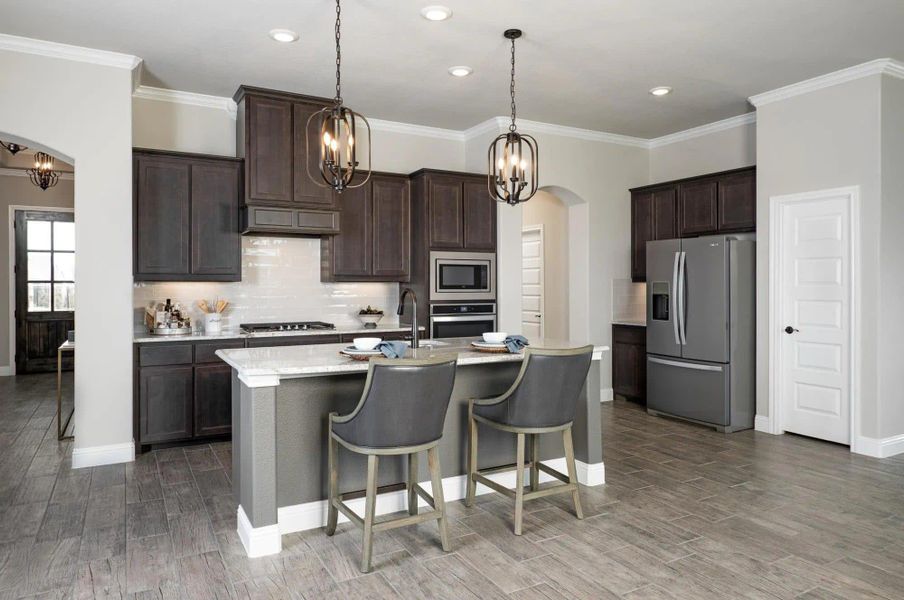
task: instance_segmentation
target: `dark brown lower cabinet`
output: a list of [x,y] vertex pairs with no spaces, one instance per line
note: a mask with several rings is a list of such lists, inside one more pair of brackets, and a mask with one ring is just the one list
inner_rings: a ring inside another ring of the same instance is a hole
[[620,325],[615,324],[613,328],[612,373],[614,394],[636,401],[644,401],[646,396],[646,328],[642,326]]
[[147,366],[139,369],[138,395],[139,399],[139,438],[141,444],[159,443],[186,439],[192,437],[193,375],[192,365]]
[[226,434],[231,432],[231,386],[232,370],[230,366],[223,364],[209,364],[194,366],[194,437],[201,437]]

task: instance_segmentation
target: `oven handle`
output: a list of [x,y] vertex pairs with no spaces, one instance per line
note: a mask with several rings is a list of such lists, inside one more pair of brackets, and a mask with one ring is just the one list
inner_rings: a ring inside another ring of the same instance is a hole
[[496,316],[493,314],[485,314],[478,316],[431,316],[430,318],[431,322],[445,322],[468,321],[486,321],[491,320],[495,322]]

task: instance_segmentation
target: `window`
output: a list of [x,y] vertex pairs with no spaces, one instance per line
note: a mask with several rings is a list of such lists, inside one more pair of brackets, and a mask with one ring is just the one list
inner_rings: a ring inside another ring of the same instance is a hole
[[71,219],[71,215],[62,215],[70,220],[47,220],[57,213],[50,213],[42,218],[29,218],[36,213],[29,213],[25,221],[26,233],[26,292],[28,312],[69,312],[75,310],[75,254],[74,223]]

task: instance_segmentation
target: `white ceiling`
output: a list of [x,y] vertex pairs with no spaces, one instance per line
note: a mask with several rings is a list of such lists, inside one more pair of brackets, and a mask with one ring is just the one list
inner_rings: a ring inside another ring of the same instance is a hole
[[[508,42],[500,35],[505,28],[520,27],[526,35],[518,44],[518,114],[527,119],[647,138],[656,137],[748,112],[749,96],[880,57],[904,58],[904,0],[343,0],[343,95],[350,106],[370,117],[461,130],[508,111]],[[137,1],[83,0],[52,3],[0,0],[0,32],[130,54],[144,58],[144,85],[230,97],[242,83],[332,97],[334,83],[333,0],[163,0]],[[442,2],[455,12],[448,22],[428,22],[419,15],[422,6]],[[266,34],[272,27],[298,30],[299,42],[277,45]],[[447,75],[447,67],[465,64],[475,69],[471,76],[461,79]],[[674,94],[663,98],[650,97],[647,90],[658,85],[673,86]]]

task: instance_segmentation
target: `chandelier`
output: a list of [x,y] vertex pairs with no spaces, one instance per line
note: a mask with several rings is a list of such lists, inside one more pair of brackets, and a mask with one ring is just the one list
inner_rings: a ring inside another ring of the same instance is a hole
[[522,36],[521,30],[509,29],[504,32],[504,37],[511,40],[511,74],[510,85],[511,107],[511,122],[508,132],[500,135],[491,142],[488,152],[488,188],[491,196],[499,202],[504,202],[512,206],[530,199],[538,190],[538,149],[537,142],[532,136],[518,133],[516,123],[515,80],[515,40]]
[[[343,105],[341,94],[341,55],[340,36],[341,14],[340,0],[336,0],[335,40],[336,48],[336,81],[334,103],[311,115],[306,124],[306,147],[309,154],[312,150],[311,122],[319,118],[319,135],[316,143],[319,147],[319,177],[311,173],[310,162],[306,163],[308,175],[314,183],[322,187],[330,187],[340,193],[347,188],[362,187],[370,179],[371,151],[371,131],[367,119],[362,115]],[[358,140],[356,124],[359,118],[366,127],[368,148],[366,178],[355,177],[358,169],[356,150]]]
[[54,160],[52,156],[42,152],[36,152],[34,160],[34,167],[26,171],[29,176],[32,183],[44,190],[54,186],[59,182],[59,173],[54,170]]
[[27,147],[16,143],[5,143],[0,139],[0,145],[8,151],[13,155],[14,155],[23,150],[27,149]]

